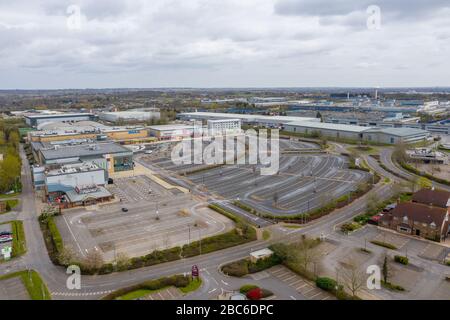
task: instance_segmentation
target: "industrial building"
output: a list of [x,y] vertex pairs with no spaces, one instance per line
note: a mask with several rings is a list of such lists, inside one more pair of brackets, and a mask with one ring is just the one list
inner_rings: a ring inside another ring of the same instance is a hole
[[305,117],[285,116],[277,116],[255,115],[243,114],[225,113],[203,112],[194,112],[190,113],[181,113],[178,115],[179,119],[184,120],[199,120],[203,121],[212,120],[240,120],[242,124],[268,127],[272,128],[279,127],[283,127],[284,124],[291,122],[305,121],[316,122],[320,122],[320,119],[316,118]]
[[113,127],[104,125],[97,122],[89,121],[82,121],[74,123],[52,122],[44,123],[38,126],[38,130],[28,132],[27,136],[29,142],[44,142],[85,139],[98,140],[103,140],[110,139],[116,141],[123,141],[137,139],[144,139],[148,137],[148,133],[147,129],[141,126],[127,126]]
[[61,122],[67,122],[88,121],[92,121],[97,119],[96,115],[88,113],[41,113],[37,114],[28,114],[24,115],[25,121],[28,125],[32,127],[36,127],[41,124],[47,122],[52,122],[56,121]]
[[135,121],[138,122],[145,121],[156,120],[160,119],[160,111],[156,108],[151,108],[153,109],[139,110],[122,111],[116,112],[103,112],[99,114],[99,118],[104,121],[113,122],[113,123],[122,121],[125,122],[131,122]]
[[196,136],[202,136],[205,130],[202,126],[181,124],[169,124],[167,125],[157,125],[148,127],[149,135],[158,139],[159,140],[179,140],[185,138]]
[[298,122],[292,122],[285,124],[285,131],[302,134],[322,136],[332,138],[348,140],[364,141],[383,144],[412,143],[428,139],[429,133],[423,130],[410,128],[377,128],[352,125],[326,123],[303,121]]
[[408,128],[425,130],[433,134],[450,134],[450,123],[420,123],[414,122],[414,118],[406,118],[401,120],[392,118],[391,119],[375,120],[371,121],[371,120],[348,118],[333,118],[329,119],[325,119],[327,123],[342,124],[347,124],[354,125],[375,127],[384,128]]
[[67,143],[56,144],[37,142],[30,143],[37,162],[41,165],[63,164],[85,162],[92,162],[101,168],[105,169],[108,174],[121,171],[133,170],[133,152],[130,150],[118,144],[110,142],[98,143],[100,142],[90,143]]
[[235,134],[240,132],[241,130],[241,120],[239,119],[225,119],[223,120],[208,120],[207,123],[208,134],[211,136],[220,135]]

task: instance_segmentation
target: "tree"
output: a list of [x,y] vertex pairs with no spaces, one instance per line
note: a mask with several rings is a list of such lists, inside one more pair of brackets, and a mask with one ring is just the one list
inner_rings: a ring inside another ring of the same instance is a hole
[[366,208],[367,212],[372,213],[377,209],[377,206],[379,201],[377,196],[375,193],[371,193],[367,196],[366,201]]
[[100,252],[96,250],[90,250],[87,254],[84,259],[84,264],[87,268],[92,270],[99,269],[104,263],[103,257],[102,256]]
[[60,264],[67,266],[73,263],[75,259],[76,256],[72,248],[66,246],[59,252],[58,256],[58,260]]
[[311,263],[317,262],[319,256],[318,255],[314,248],[317,243],[315,239],[307,239],[305,238],[296,244],[294,252],[293,251],[294,256],[294,260],[306,271]]
[[117,254],[116,261],[117,266],[118,270],[125,270],[129,267],[130,263],[130,258],[129,260],[128,256],[124,253],[121,252]]
[[358,293],[364,285],[366,279],[366,275],[364,271],[361,266],[356,263],[356,261],[349,259],[347,262],[343,263],[343,269],[342,271],[344,282],[345,287],[351,292],[353,297],[356,297]]
[[389,283],[389,280],[392,275],[392,271],[390,265],[387,254],[386,253],[383,260],[382,273],[384,283]]
[[396,145],[393,152],[393,157],[397,162],[402,163],[406,163],[408,159],[408,157],[406,153],[406,148],[405,144],[401,143],[400,143]]
[[19,157],[11,153],[7,153],[4,159],[0,164],[0,191],[5,192],[11,190],[20,175],[21,170]]
[[278,203],[279,197],[277,192],[275,192],[273,196],[273,202],[276,206]]

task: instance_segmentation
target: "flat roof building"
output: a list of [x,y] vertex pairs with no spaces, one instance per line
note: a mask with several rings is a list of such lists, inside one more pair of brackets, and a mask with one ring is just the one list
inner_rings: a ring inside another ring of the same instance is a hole
[[96,118],[95,114],[85,113],[51,113],[49,114],[41,113],[39,114],[28,114],[24,116],[26,122],[29,126],[36,127],[41,124],[47,122],[52,122],[56,121],[63,122],[73,122],[86,120],[85,121],[95,120]]
[[353,125],[331,123],[327,123],[304,121],[285,123],[285,130],[289,132],[297,133],[314,136],[322,136],[332,138],[347,140],[357,140],[385,144],[410,143],[422,141],[428,138],[429,134],[427,131],[419,129],[407,128],[378,128]]
[[177,140],[194,136],[201,136],[205,130],[202,126],[181,124],[170,124],[166,125],[156,125],[148,127],[150,137],[155,137],[159,140]]
[[82,162],[92,162],[104,169],[110,174],[120,171],[133,170],[133,152],[130,150],[118,144],[110,142],[104,143],[85,143],[68,145],[68,144],[53,145],[50,147],[45,147],[46,145],[36,143],[32,143],[33,152],[37,157],[37,162],[42,165],[64,164]]
[[180,113],[178,117],[183,120],[212,120],[235,119],[239,119],[243,124],[247,124],[265,126],[269,127],[274,126],[279,127],[288,122],[303,121],[320,122],[320,119],[316,118],[308,117],[282,116],[253,115],[247,114],[224,113],[206,112],[194,112],[190,113]]
[[122,121],[126,122],[133,121],[148,121],[154,119],[160,119],[160,112],[157,108],[153,110],[145,111],[136,110],[132,111],[106,112],[99,113],[99,119],[110,122],[117,122]]

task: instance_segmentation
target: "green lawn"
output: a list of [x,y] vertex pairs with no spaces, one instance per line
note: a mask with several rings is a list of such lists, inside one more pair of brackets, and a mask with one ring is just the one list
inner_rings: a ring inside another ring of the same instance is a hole
[[186,287],[182,287],[178,289],[183,292],[185,294],[195,291],[201,286],[202,282],[201,278],[197,278],[194,280],[190,281],[190,282]]
[[23,283],[27,290],[29,295],[32,300],[51,300],[51,296],[46,285],[40,276],[36,271],[32,270],[24,270],[21,271],[0,276],[0,281],[16,277],[20,277]]
[[269,239],[271,235],[269,231],[268,230],[264,230],[262,235],[264,240],[268,240]]
[[[163,288],[153,290],[147,289],[140,289],[129,292],[123,295],[116,298],[116,300],[133,300],[144,297],[151,294],[161,291],[168,288],[169,287],[161,287]],[[196,279],[191,281],[190,282],[187,286],[178,288],[183,294],[188,294],[186,293],[192,292],[198,289],[202,284],[202,280],[199,278]]]
[[21,194],[17,192],[16,193],[10,194],[0,194],[0,199],[6,199],[10,198],[17,197]]
[[160,289],[155,290],[141,289],[133,291],[132,291],[117,298],[115,299],[118,300],[134,300],[148,295],[165,289],[166,288],[162,288]]

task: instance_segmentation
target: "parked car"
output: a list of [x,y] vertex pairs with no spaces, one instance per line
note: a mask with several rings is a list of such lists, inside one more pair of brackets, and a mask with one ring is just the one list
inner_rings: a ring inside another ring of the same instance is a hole
[[124,212],[128,212],[128,209],[126,208],[122,208],[123,213]]
[[12,235],[12,232],[8,231],[2,231],[1,233],[0,231],[0,236],[8,235]]
[[0,236],[0,243],[11,242],[13,239],[12,235],[2,235],[4,236]]

